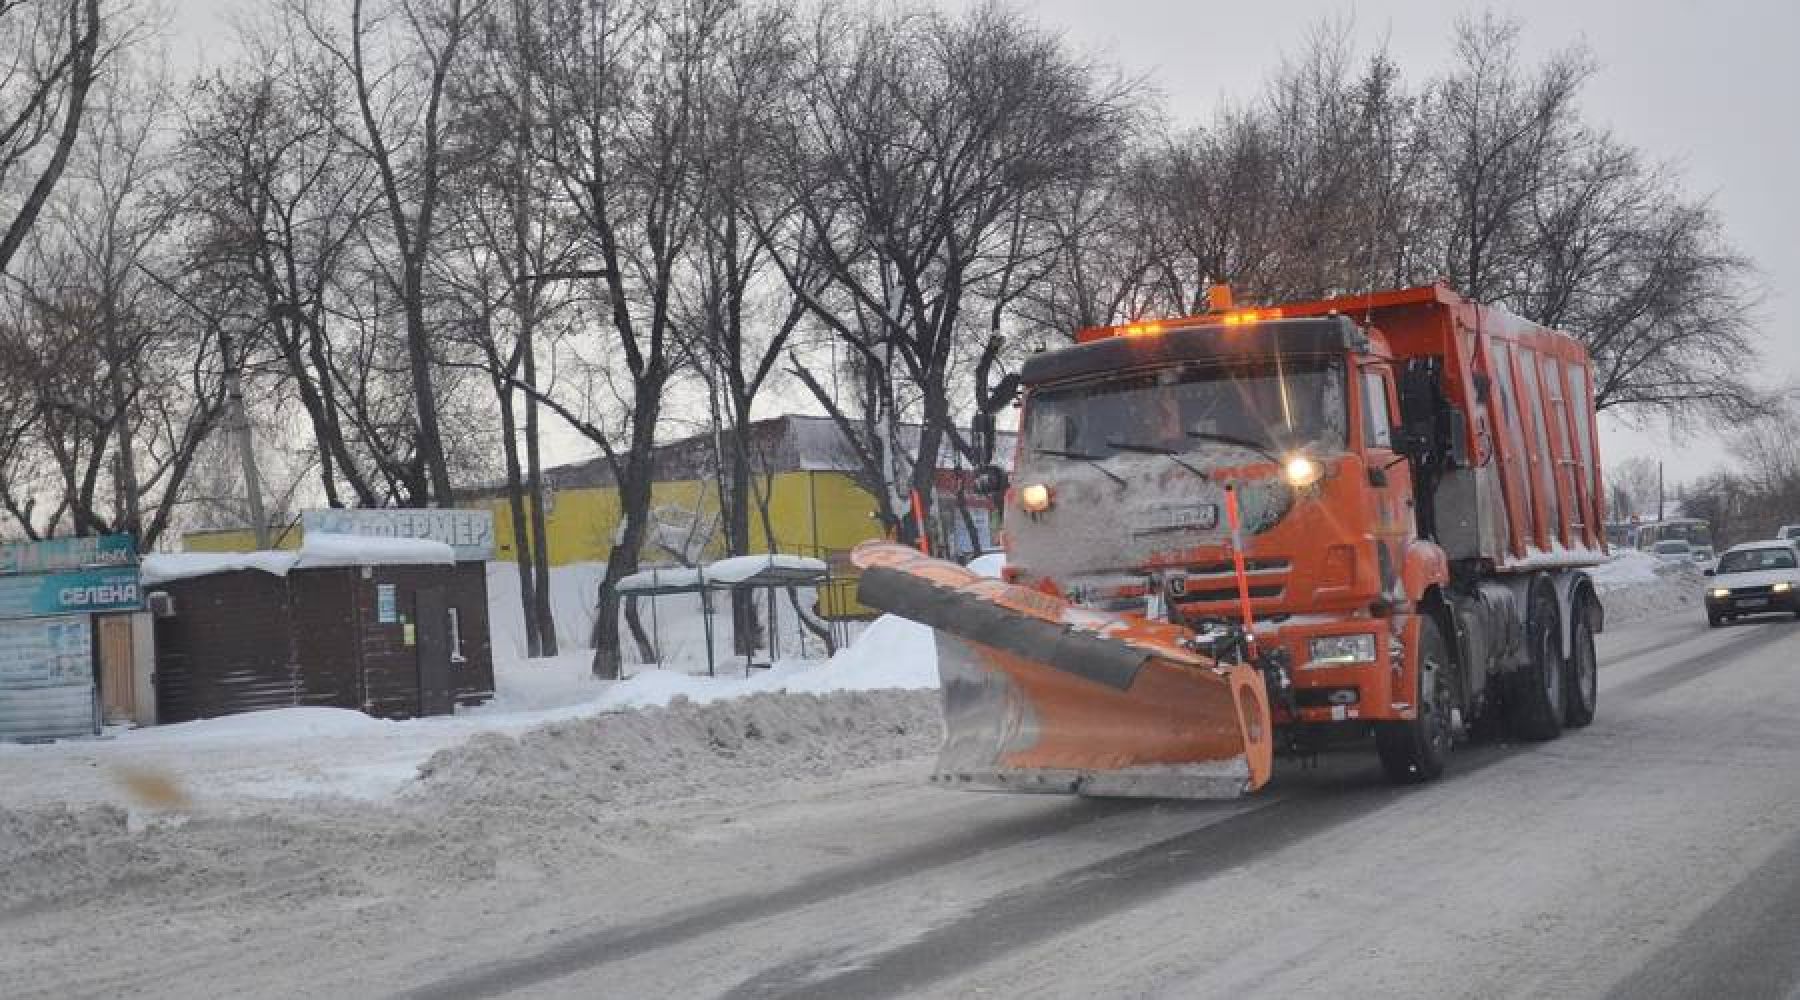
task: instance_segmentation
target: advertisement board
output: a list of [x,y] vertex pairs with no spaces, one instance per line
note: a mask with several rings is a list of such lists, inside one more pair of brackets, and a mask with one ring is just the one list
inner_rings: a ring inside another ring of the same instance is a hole
[[323,509],[305,511],[302,515],[302,527],[305,534],[326,533],[372,537],[426,539],[445,543],[453,547],[457,561],[485,561],[494,557],[493,512],[486,510],[441,509]]
[[64,572],[0,577],[0,619],[35,617],[79,613],[94,613],[140,610],[141,602],[138,569],[134,566],[114,568],[89,569]]
[[138,562],[133,538],[125,533],[113,535],[47,539],[43,541],[0,544],[0,575],[54,572],[99,567],[133,566]]
[[0,740],[46,740],[94,733],[96,720],[92,639],[92,625],[85,614],[15,620],[0,620]]

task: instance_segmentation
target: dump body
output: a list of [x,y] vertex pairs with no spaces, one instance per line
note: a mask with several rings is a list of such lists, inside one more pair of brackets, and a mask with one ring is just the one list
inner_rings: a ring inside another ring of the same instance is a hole
[[[1171,660],[1203,646],[1223,623],[1238,623],[1250,640],[1234,656],[1263,675],[1271,723],[1297,748],[1374,731],[1391,774],[1433,776],[1449,743],[1477,716],[1504,711],[1537,739],[1592,717],[1592,636],[1602,623],[1598,601],[1581,568],[1605,559],[1605,523],[1590,361],[1577,339],[1430,287],[1081,331],[1076,346],[1033,356],[1023,367],[1019,447],[1004,505],[1007,583],[1080,611],[1175,629],[1153,634]],[[945,669],[949,747],[1006,727],[1000,718],[961,704]],[[1144,746],[1115,722],[1095,724],[1064,708],[1061,724],[1125,758],[1141,760]],[[1034,663],[977,657],[978,668],[1029,677]],[[1195,697],[1190,721],[1225,728],[1212,701]],[[905,598],[883,606],[945,629]],[[941,652],[965,671],[970,659],[951,646]],[[1080,703],[1080,687],[1056,695],[1059,704]]]

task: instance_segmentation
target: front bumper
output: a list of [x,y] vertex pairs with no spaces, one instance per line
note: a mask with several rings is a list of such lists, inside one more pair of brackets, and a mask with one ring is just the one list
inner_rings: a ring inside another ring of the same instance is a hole
[[1705,598],[1706,611],[1714,615],[1733,615],[1771,613],[1800,613],[1800,589],[1777,593],[1765,591],[1758,593],[1734,593],[1725,597],[1717,597],[1709,592]]
[[[1287,653],[1293,690],[1292,707],[1278,701],[1272,707],[1276,725],[1411,720],[1417,716],[1410,692],[1415,691],[1407,649],[1416,641],[1417,622],[1410,615],[1393,618],[1349,618],[1259,625],[1255,636],[1260,649],[1280,648]],[[1312,639],[1361,633],[1374,636],[1374,658],[1364,663],[1315,662],[1311,657]]]

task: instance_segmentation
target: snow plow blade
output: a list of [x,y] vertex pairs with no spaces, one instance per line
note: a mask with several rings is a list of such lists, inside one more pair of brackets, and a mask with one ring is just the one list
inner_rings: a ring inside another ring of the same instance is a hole
[[1272,733],[1266,689],[1260,673],[1250,666],[1220,664],[1179,644],[1193,634],[1180,626],[1078,607],[1051,595],[986,577],[891,542],[869,542],[858,547],[851,558],[862,570],[858,601],[934,628],[944,702],[945,736],[933,781],[954,787],[1128,797],[1231,798],[1259,788],[1270,778]]

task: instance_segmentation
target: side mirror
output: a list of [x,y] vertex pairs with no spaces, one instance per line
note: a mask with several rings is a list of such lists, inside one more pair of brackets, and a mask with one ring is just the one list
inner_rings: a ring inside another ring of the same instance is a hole
[[1009,484],[1008,476],[1005,470],[996,465],[988,464],[976,469],[973,476],[973,488],[977,494],[992,497],[997,497],[1004,494]]
[[1703,571],[1703,576],[1708,577],[1716,576],[1716,570],[1713,568],[1705,568]]

